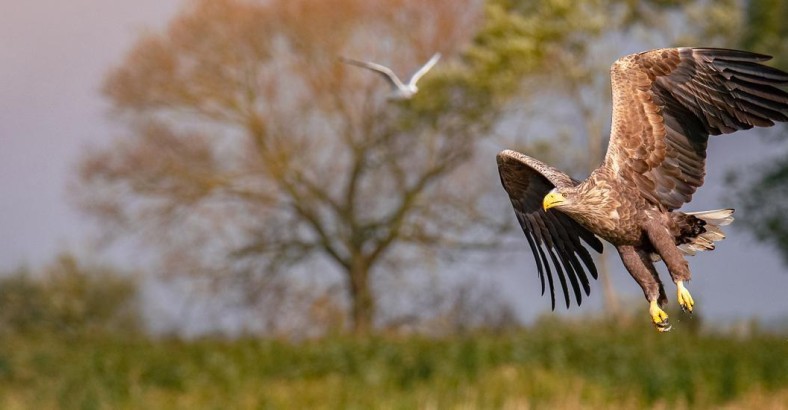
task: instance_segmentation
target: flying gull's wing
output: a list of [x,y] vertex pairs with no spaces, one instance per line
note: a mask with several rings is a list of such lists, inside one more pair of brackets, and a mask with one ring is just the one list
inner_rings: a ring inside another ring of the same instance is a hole
[[371,62],[361,61],[343,57],[340,57],[342,62],[360,67],[369,69],[382,75],[390,84],[395,89],[405,89],[406,87],[391,69],[382,65]]
[[438,61],[441,57],[441,53],[437,53],[432,56],[430,60],[417,71],[413,74],[409,81],[409,86],[415,86],[419,79],[425,75]]

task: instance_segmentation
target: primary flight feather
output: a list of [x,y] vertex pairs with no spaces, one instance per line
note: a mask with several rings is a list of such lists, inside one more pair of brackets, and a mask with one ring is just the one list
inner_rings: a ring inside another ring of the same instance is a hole
[[714,242],[725,238],[720,228],[732,221],[732,209],[698,212],[678,211],[704,182],[706,149],[709,136],[729,133],[754,127],[767,127],[788,120],[788,94],[780,88],[788,84],[788,73],[760,64],[770,56],[737,50],[683,47],[653,50],[627,56],[616,61],[611,68],[613,99],[612,131],[604,162],[583,182],[575,181],[562,172],[526,155],[507,149],[496,156],[500,177],[535,259],[544,294],[546,281],[554,309],[556,289],[560,285],[567,308],[572,294],[578,305],[590,291],[588,273],[596,279],[597,273],[586,245],[598,252],[603,251],[600,238],[614,245],[625,267],[641,287],[649,304],[649,315],[659,331],[670,330],[667,314],[662,309],[668,300],[654,265],[654,261],[663,260],[677,288],[677,298],[682,309],[692,312],[695,303],[685,285],[690,278],[690,271],[684,255],[692,255],[697,251],[714,249]]

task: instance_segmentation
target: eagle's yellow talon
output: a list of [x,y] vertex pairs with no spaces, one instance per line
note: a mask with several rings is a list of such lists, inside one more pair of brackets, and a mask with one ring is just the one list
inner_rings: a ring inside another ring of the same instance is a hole
[[687,312],[692,313],[694,305],[694,301],[691,295],[684,285],[683,286],[683,281],[676,281],[677,289],[677,296],[678,302],[682,309]]
[[672,328],[668,320],[668,316],[658,305],[656,301],[650,302],[649,312],[651,316],[653,322],[657,328],[658,331],[663,332],[669,331]]

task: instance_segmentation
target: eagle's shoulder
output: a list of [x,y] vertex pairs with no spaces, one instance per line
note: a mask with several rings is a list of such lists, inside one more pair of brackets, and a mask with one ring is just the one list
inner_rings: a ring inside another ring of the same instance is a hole
[[616,74],[636,72],[641,72],[648,75],[649,79],[653,81],[656,76],[666,75],[675,70],[681,62],[684,54],[691,52],[690,48],[683,47],[679,48],[666,48],[651,50],[624,56],[615,61],[611,67],[611,74]]

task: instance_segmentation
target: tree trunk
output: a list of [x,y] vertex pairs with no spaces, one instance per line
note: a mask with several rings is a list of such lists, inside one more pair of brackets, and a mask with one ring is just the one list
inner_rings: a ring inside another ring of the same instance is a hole
[[[620,307],[617,293],[613,285],[609,267],[607,254],[603,253],[603,254],[598,255],[596,262],[598,274],[602,282],[602,286],[604,302],[604,308],[607,314],[618,319],[620,312]],[[609,250],[609,246],[605,245],[607,251]]]
[[[589,152],[587,165],[587,170],[589,174],[595,170],[604,157],[603,131],[602,124],[591,108],[586,106],[581,106],[584,120],[587,139],[587,147]],[[608,263],[608,253],[601,253],[596,259],[597,270],[602,282],[602,287],[604,302],[604,308],[607,314],[614,317],[619,317],[620,310],[617,293],[610,276],[610,271]],[[605,248],[611,248],[605,244]],[[579,91],[575,93],[579,95]]]
[[369,281],[369,265],[364,261],[358,258],[352,262],[351,267],[348,273],[353,332],[358,335],[363,335],[371,333],[375,311],[375,303]]

